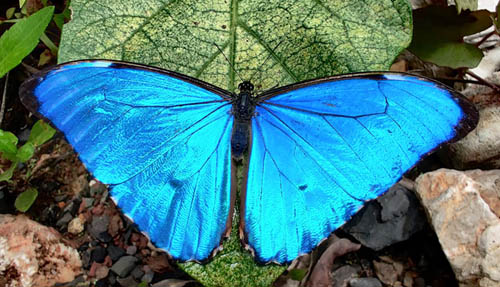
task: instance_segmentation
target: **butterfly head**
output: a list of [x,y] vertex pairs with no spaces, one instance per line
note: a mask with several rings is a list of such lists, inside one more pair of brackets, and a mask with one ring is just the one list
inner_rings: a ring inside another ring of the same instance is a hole
[[244,93],[244,92],[248,93],[252,93],[252,92],[254,89],[254,85],[249,81],[244,81],[238,85],[238,89],[240,90],[240,93]]

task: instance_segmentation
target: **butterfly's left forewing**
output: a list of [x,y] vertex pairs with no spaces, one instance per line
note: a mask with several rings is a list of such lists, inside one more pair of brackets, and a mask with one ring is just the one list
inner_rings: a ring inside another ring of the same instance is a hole
[[243,218],[245,240],[254,251],[259,261],[284,263],[310,251],[363,206],[364,202],[375,198],[395,183],[426,154],[441,144],[469,131],[476,125],[477,113],[472,106],[456,93],[433,81],[400,74],[368,74],[360,76],[336,77],[293,85],[262,95],[252,123],[253,134]]
[[98,61],[83,61],[61,65],[33,78],[21,87],[21,97],[25,105],[52,122],[54,126],[63,132],[89,171],[101,181],[111,185],[111,195],[125,214],[132,218],[142,231],[146,232],[157,246],[166,249],[175,259],[203,261],[220,245],[230,212],[230,140],[232,123],[231,106],[227,100],[230,94],[207,84],[201,84],[195,80],[175,73],[143,66],[118,62]]

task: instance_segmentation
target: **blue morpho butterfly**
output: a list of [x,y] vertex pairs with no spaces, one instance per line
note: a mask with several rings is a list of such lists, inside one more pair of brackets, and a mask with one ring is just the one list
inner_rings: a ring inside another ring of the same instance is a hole
[[336,76],[297,83],[253,95],[253,84],[247,81],[240,84],[238,94],[229,92],[199,80],[167,70],[124,62],[91,60],[66,63],[44,71],[25,82],[20,89],[21,100],[31,111],[48,120],[63,133],[89,171],[102,182],[110,185],[112,197],[118,205],[158,247],[165,249],[173,258],[182,261],[205,261],[218,250],[223,238],[229,234],[237,188],[235,166],[247,150],[249,159],[244,165],[245,179],[242,187],[240,233],[246,246],[261,263],[269,262],[284,263],[310,251],[361,208],[365,202],[385,192],[423,157],[444,143],[452,141],[472,130],[477,123],[478,115],[474,107],[458,93],[433,80],[401,73],[366,73]]

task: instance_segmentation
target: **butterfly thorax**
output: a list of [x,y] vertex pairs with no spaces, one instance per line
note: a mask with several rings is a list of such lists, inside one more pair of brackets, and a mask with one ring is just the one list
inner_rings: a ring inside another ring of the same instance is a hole
[[253,115],[255,109],[255,105],[253,96],[253,92],[254,86],[249,81],[241,82],[237,88],[241,91],[235,96],[235,100],[233,104],[233,113],[236,120],[250,121]]
[[241,82],[238,87],[240,92],[236,95],[233,104],[233,108],[232,112],[234,116],[234,122],[231,140],[232,156],[237,160],[241,160],[245,151],[247,150],[249,140],[251,120],[254,114],[255,108],[255,103],[253,95],[254,86],[249,81]]

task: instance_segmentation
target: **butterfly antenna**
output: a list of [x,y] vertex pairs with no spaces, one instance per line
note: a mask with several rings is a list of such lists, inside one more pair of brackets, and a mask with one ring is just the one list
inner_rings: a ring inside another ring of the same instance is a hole
[[216,46],[219,51],[224,57],[226,60],[230,65],[230,66],[234,72],[238,77],[241,81],[242,82],[244,81],[237,71],[236,70],[233,65],[226,56],[220,47],[214,42],[213,44]]
[[274,47],[266,58],[256,71],[252,74],[249,80],[251,83],[251,81],[258,72],[262,72],[260,68],[265,64],[274,53],[275,50],[283,43],[284,39],[283,39]]

